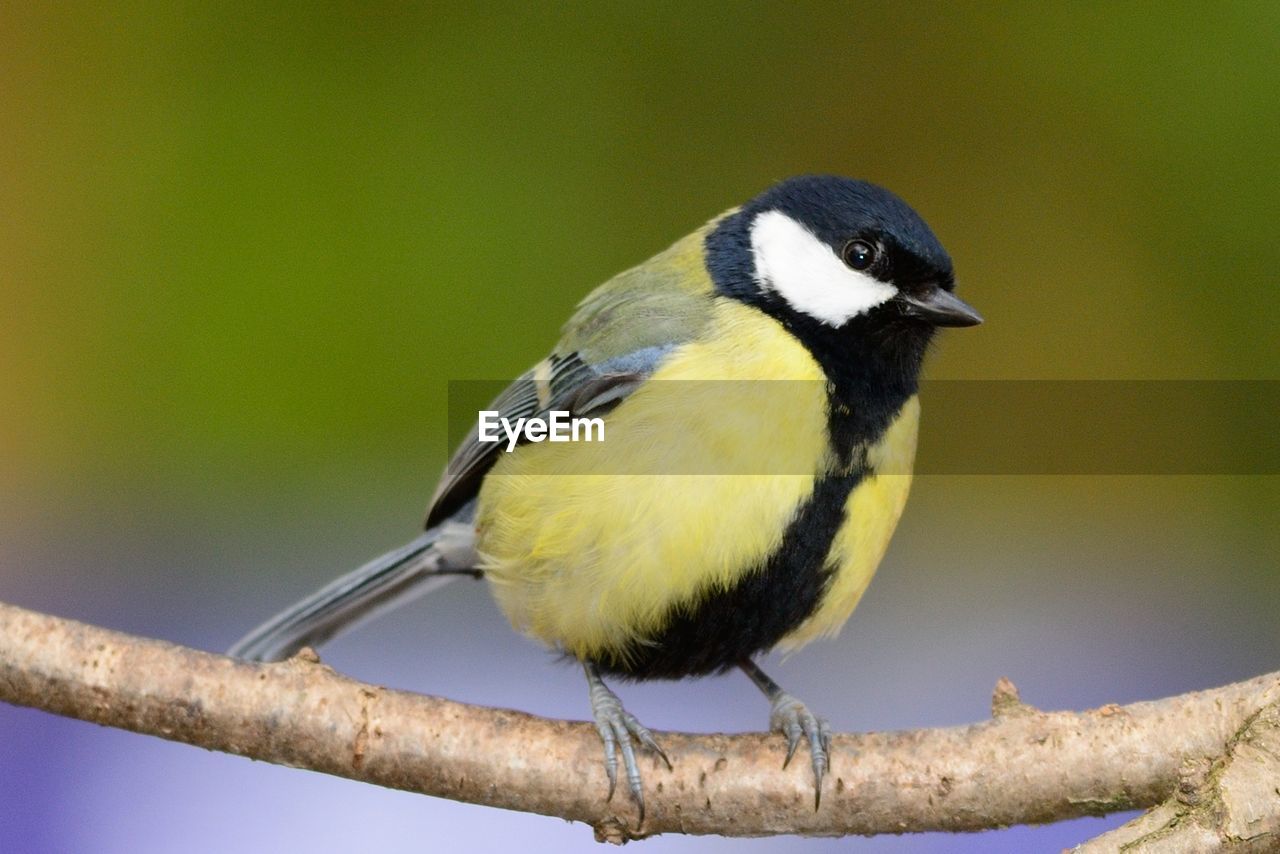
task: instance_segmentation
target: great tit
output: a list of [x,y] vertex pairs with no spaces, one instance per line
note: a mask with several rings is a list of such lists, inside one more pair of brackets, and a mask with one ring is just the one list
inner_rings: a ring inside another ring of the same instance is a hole
[[[919,416],[917,393],[921,363],[936,327],[978,325],[978,312],[954,295],[953,263],[926,223],[901,198],[871,183],[832,176],[802,176],[783,181],[705,225],[648,261],[607,281],[581,302],[550,356],[513,382],[489,408],[512,422],[558,410],[601,417],[606,437],[583,459],[575,445],[528,442],[513,447],[481,441],[476,429],[457,449],[431,500],[424,535],[346,575],[252,631],[230,651],[235,657],[278,660],[458,575],[482,575],[513,627],[582,663],[613,796],[619,756],[642,822],[645,802],[632,739],[670,763],[650,731],[628,712],[602,678],[675,679],[741,669],[771,701],[770,727],[786,736],[788,763],[803,740],[810,751],[817,806],[829,760],[829,726],[762,672],[752,657],[774,648],[791,649],[838,630],[856,606],[887,546],[907,498]],[[711,472],[698,467],[701,460],[725,465]]]

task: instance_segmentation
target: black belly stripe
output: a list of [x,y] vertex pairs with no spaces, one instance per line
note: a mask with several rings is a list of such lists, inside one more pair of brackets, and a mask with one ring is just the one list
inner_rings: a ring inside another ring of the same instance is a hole
[[677,607],[662,633],[611,656],[601,656],[593,662],[605,672],[630,679],[674,679],[726,671],[742,658],[772,648],[783,636],[800,625],[816,609],[832,577],[833,568],[826,563],[837,533],[843,524],[847,499],[865,475],[865,468],[858,466],[851,473],[822,476],[785,531],[780,546],[760,570],[747,573],[731,588],[712,592],[687,606]]

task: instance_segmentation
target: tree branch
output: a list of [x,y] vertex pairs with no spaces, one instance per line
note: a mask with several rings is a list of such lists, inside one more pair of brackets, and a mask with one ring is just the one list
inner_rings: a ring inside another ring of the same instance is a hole
[[1280,701],[1280,672],[1212,690],[1078,713],[1038,711],[1022,703],[1003,679],[993,701],[994,719],[965,727],[834,736],[832,768],[818,812],[813,807],[811,774],[802,762],[782,771],[783,740],[773,735],[660,735],[676,769],[646,758],[647,821],[637,828],[635,807],[621,795],[608,804],[600,743],[594,727],[391,690],[350,680],[305,654],[278,664],[255,665],[0,604],[0,700],[212,749],[445,798],[589,822],[600,839],[618,841],[666,832],[744,836],[779,834],[835,835],[977,830],[1153,806],[1174,792],[1183,760],[1218,756],[1235,734],[1269,704]]
[[1275,701],[1258,710],[1229,741],[1221,757],[1212,763],[1207,759],[1188,759],[1181,768],[1179,785],[1168,800],[1139,817],[1074,849],[1080,854],[1099,854],[1122,851],[1128,854],[1154,854],[1164,852],[1273,852],[1280,848],[1280,701]]

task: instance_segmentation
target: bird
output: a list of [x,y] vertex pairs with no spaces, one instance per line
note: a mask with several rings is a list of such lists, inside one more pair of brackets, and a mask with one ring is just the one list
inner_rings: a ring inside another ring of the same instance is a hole
[[487,409],[514,423],[558,412],[600,419],[602,441],[592,442],[485,441],[479,423],[454,451],[429,503],[424,534],[350,572],[251,631],[228,654],[258,662],[283,659],[459,576],[482,577],[512,627],[582,666],[613,799],[621,768],[643,824],[645,804],[637,748],[671,762],[652,732],[627,710],[605,680],[684,679],[741,670],[770,702],[769,728],[786,738],[785,768],[804,743],[813,769],[815,810],[830,763],[830,727],[763,672],[754,659],[771,650],[790,651],[837,632],[850,616],[879,564],[906,503],[917,441],[921,366],[937,328],[979,325],[980,314],[956,295],[952,260],[925,221],[897,195],[873,183],[832,175],[803,175],[777,182],[743,204],[718,216],[647,261],[612,278],[581,300],[548,356],[510,384]]

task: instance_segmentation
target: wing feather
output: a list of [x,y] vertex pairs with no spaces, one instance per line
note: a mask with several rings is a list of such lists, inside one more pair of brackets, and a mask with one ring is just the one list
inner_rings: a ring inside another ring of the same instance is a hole
[[[702,263],[705,226],[650,260],[609,280],[586,297],[563,329],[561,339],[552,355],[512,382],[487,408],[514,423],[518,418],[544,417],[552,410],[568,411],[576,416],[602,415],[612,409],[653,373],[673,349],[695,337],[708,320],[715,291]],[[450,517],[475,497],[482,480],[505,444],[479,441],[477,424],[451,457],[429,506],[426,523],[428,528]]]

